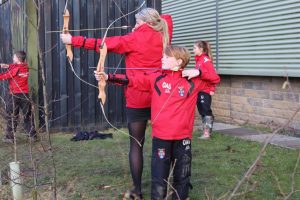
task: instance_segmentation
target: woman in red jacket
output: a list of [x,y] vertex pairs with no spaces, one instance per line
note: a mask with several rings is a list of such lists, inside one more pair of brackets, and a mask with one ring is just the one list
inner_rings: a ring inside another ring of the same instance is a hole
[[216,85],[220,82],[220,78],[217,73],[213,65],[213,57],[211,49],[209,42],[205,41],[196,41],[193,50],[195,54],[195,61],[196,59],[195,69],[201,70],[201,79],[206,83],[206,87],[201,91],[200,91],[198,95],[197,106],[199,112],[202,118],[203,126],[203,133],[200,139],[209,139],[212,132],[214,118],[211,107],[212,97],[216,89]]
[[[156,10],[151,8],[145,8],[135,15],[136,19],[136,24],[132,33],[122,36],[107,37],[105,41],[109,52],[112,52],[120,54],[125,54],[126,71],[126,75],[138,77],[143,76],[148,70],[138,70],[133,68],[161,68],[161,60],[164,47],[170,42],[172,30],[172,21],[171,16],[167,15],[160,16]],[[125,89],[126,105],[126,113],[129,133],[143,145],[144,143],[145,131],[147,122],[150,118],[151,94],[147,91],[141,91],[133,87],[128,87]],[[141,198],[141,179],[143,167],[143,148],[138,145],[136,141],[131,138],[130,141],[130,146],[129,159],[132,178],[133,179],[134,189],[130,191],[130,196],[133,198]],[[61,37],[62,41],[66,44],[71,44],[75,47],[79,48],[82,47],[91,50],[95,50],[98,52],[102,39],[86,38],[81,36],[73,37],[68,34],[62,34]]]

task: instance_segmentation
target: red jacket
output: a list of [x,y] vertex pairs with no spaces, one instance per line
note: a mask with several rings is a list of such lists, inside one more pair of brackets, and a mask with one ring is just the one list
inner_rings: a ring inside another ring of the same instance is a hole
[[[152,137],[154,137],[165,140],[180,140],[186,138],[192,138],[192,134],[194,123],[194,117],[198,92],[204,89],[205,83],[198,77],[188,80],[182,77],[181,71],[176,72],[170,71],[158,71],[158,72],[147,74],[143,77],[128,77],[129,80],[128,87],[136,88],[143,91],[147,91],[151,92],[151,110],[152,132]],[[109,75],[109,81],[121,84],[127,82],[122,80],[122,75]]]
[[9,89],[11,94],[24,93],[28,93],[28,83],[29,71],[27,63],[22,63],[24,64],[10,64],[8,70],[5,72],[0,74],[0,80],[9,80]]
[[205,88],[201,91],[210,94],[210,92],[215,92],[216,86],[220,81],[220,78],[218,74],[217,74],[212,62],[209,58],[208,56],[203,53],[199,56],[195,56],[196,63],[195,66],[196,69],[200,69],[201,71],[201,78],[206,84]]
[[[107,37],[105,41],[109,52],[114,52],[120,54],[125,54],[126,71],[126,75],[131,76],[139,77],[143,77],[145,72],[150,70],[132,70],[129,68],[161,68],[161,63],[163,48],[162,38],[162,34],[154,30],[146,24],[139,27],[133,32],[126,35],[122,36]],[[151,97],[149,92],[141,91],[131,87],[131,88],[128,87],[125,91],[126,102],[126,106],[132,108],[145,108],[150,107],[151,103]],[[81,36],[76,37],[72,37],[72,45],[77,48],[82,47],[91,50],[95,50],[99,53],[99,46],[103,39],[85,38]],[[170,30],[168,31],[172,31],[172,23],[171,17],[166,21],[171,24],[168,25]],[[170,34],[170,38],[172,37]]]

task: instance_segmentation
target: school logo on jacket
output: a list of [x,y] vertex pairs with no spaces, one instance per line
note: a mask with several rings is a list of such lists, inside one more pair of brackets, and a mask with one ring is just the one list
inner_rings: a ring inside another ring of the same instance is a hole
[[166,89],[165,90],[165,93],[170,93],[171,88],[171,84],[169,83],[163,82],[162,84],[162,88]]
[[163,148],[158,148],[157,150],[159,151],[157,153],[159,158],[161,159],[165,158],[165,149]]
[[29,72],[24,72],[26,73],[19,73],[18,76],[25,78],[29,76]]
[[204,99],[204,95],[200,95],[201,103],[205,103]]
[[185,91],[184,92],[184,87],[180,86],[179,88],[178,86],[178,90],[179,96],[184,97]]
[[207,63],[205,62],[210,61],[210,59],[206,57],[204,59],[204,63]]

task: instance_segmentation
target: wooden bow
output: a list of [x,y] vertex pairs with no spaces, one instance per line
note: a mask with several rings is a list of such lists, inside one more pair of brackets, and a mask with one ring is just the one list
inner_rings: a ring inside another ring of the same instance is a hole
[[[68,9],[65,9],[64,16],[63,14],[64,22],[63,29],[63,33],[67,34],[69,29],[69,23],[70,15]],[[67,58],[68,58],[71,63],[73,59],[73,54],[72,50],[71,45],[66,44]]]
[[[107,53],[107,47],[105,42],[104,41],[105,38],[103,38],[103,41],[99,48],[100,52],[100,57],[97,66],[97,71],[100,72],[104,72],[104,68],[105,60]],[[106,95],[105,91],[106,81],[107,80],[101,79],[98,83],[99,94],[98,97],[103,106],[104,105],[106,101]]]

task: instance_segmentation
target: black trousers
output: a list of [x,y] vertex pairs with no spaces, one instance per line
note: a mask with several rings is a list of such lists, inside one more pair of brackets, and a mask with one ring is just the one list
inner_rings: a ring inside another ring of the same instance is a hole
[[199,113],[202,117],[209,116],[213,116],[212,110],[211,108],[212,98],[210,94],[204,92],[200,92],[198,93],[197,106]]
[[[190,182],[191,170],[191,162],[192,158],[191,151],[191,139],[175,140],[162,140],[157,138],[153,138],[152,143],[152,153],[151,174],[152,178],[151,183],[151,200],[163,200],[168,194],[167,193],[171,191],[173,192],[172,198],[177,199],[184,200],[188,198],[189,190],[191,186]],[[167,191],[168,185],[168,179],[170,171],[175,164],[173,175],[173,183],[172,185],[175,190]]]
[[[6,106],[6,121],[7,119],[6,136],[8,138],[13,138],[13,132],[12,134],[13,129],[16,130],[18,124],[19,118],[19,112],[21,108],[24,120],[24,130],[26,135],[33,137],[37,134],[36,133],[34,125],[34,120],[33,116],[31,112],[31,103],[29,100],[28,94],[18,93],[20,94],[14,94],[9,96],[8,99]],[[12,123],[13,121],[13,125],[12,127]]]

